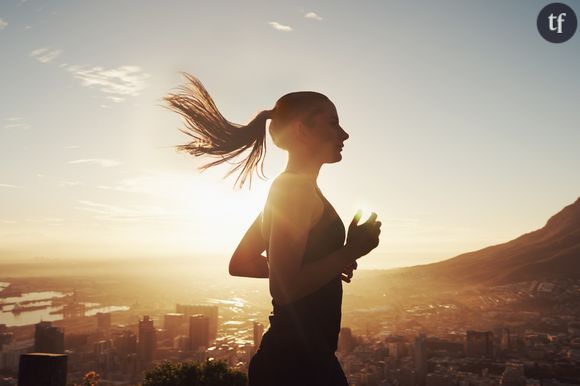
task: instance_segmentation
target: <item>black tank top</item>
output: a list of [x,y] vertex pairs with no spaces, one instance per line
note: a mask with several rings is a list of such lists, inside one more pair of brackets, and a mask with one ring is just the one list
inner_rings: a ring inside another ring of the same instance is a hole
[[[272,300],[273,310],[269,316],[270,326],[263,337],[260,349],[267,352],[274,350],[289,350],[296,349],[302,352],[315,355],[334,353],[337,348],[338,335],[340,331],[342,294],[343,295],[341,275],[339,274],[316,291],[288,304],[280,305]],[[324,210],[320,219],[309,232],[302,263],[303,264],[323,258],[343,246],[345,238],[345,228],[342,221],[332,206],[322,194],[317,187],[317,191],[324,203]]]

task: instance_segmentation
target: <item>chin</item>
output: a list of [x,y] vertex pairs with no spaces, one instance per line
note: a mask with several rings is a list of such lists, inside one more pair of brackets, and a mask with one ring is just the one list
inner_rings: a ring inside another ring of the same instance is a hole
[[328,164],[336,163],[342,160],[343,157],[341,152],[339,151],[334,150],[334,151],[329,152],[324,156],[324,160],[323,163]]
[[342,160],[342,154],[338,154],[336,155],[330,160],[325,163],[336,163]]

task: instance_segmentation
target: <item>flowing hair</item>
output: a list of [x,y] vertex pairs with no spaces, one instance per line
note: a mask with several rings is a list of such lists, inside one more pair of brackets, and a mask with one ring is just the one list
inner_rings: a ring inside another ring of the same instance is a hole
[[[168,102],[170,110],[176,112],[185,119],[185,129],[178,129],[194,139],[187,144],[174,146],[177,151],[183,151],[195,156],[207,155],[219,158],[198,168],[203,171],[210,167],[232,161],[233,166],[224,178],[241,169],[234,186],[239,185],[240,190],[248,179],[250,189],[252,176],[255,169],[260,179],[266,179],[263,169],[263,161],[266,150],[266,121],[271,118],[271,110],[264,110],[258,114],[245,126],[230,122],[220,113],[213,100],[199,79],[185,72],[183,74],[188,81],[186,85],[179,87],[175,93],[171,93],[163,98]],[[251,150],[248,155],[238,160],[233,160],[249,149]]]

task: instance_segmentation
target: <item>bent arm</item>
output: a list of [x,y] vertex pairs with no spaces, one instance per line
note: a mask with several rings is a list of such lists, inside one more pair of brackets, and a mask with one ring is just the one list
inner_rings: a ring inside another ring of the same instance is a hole
[[281,299],[277,301],[283,304],[288,303],[299,299],[315,291],[337,276],[342,274],[345,266],[355,261],[357,256],[347,244],[321,259],[305,264],[296,272],[287,276],[286,280],[291,281],[291,285],[287,287],[287,292],[282,294]]
[[261,234],[261,212],[247,231],[230,259],[229,268],[230,275],[235,276],[258,278],[269,278],[269,270],[266,257],[261,254],[267,248]]
[[286,304],[299,299],[313,292],[341,274],[345,266],[358,258],[350,246],[344,246],[317,261],[302,264],[302,260],[305,250],[316,202],[316,194],[313,185],[306,181],[298,181],[294,180],[273,184],[270,197],[272,210],[270,228],[269,248],[270,276],[270,291],[274,300],[279,304]]

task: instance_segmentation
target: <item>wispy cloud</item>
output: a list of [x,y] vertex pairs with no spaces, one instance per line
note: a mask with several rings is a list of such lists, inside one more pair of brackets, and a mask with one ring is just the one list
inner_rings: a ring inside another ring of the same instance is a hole
[[277,22],[273,21],[270,21],[272,22],[267,23],[275,29],[279,31],[288,32],[292,31],[292,27],[285,25],[283,25]]
[[43,47],[45,48],[40,48],[32,51],[29,55],[42,63],[49,63],[51,62],[59,56],[62,52],[62,50],[54,50],[49,47]]
[[5,29],[8,25],[8,22],[7,22],[1,18],[0,19],[0,30],[1,30]]
[[305,18],[321,21],[320,20],[324,19],[316,13],[314,12],[308,12],[305,14]]
[[0,183],[0,187],[9,188],[23,188],[23,186],[19,186],[10,184],[4,184]]
[[[115,103],[121,103],[129,96],[138,96],[142,90],[147,87],[146,81],[151,75],[143,71],[139,66],[129,65],[124,65],[113,68],[107,68],[100,66],[95,66],[79,65],[64,63],[60,63],[58,67],[66,70],[71,73],[74,78],[79,80],[82,86],[90,88],[95,88],[106,94],[106,98]],[[48,47],[44,47],[32,51],[29,55],[42,63],[50,63],[62,53],[62,50],[55,50]]]
[[117,166],[121,164],[121,162],[116,160],[106,159],[95,158],[93,159],[80,159],[67,162],[70,164],[80,164],[85,163],[97,165],[104,167],[113,167]]
[[64,149],[68,150],[73,149],[77,149],[80,147],[77,145],[68,145],[70,146],[65,146]]
[[25,220],[26,222],[39,223],[59,223],[65,221],[61,218],[51,217],[47,217],[43,218],[33,219],[28,218]]
[[75,209],[86,211],[95,214],[94,218],[100,220],[129,221],[156,220],[166,220],[175,217],[175,215],[163,208],[148,206],[134,206],[131,208],[125,208],[112,205],[104,204],[86,200],[78,200],[77,202],[82,206],[75,207]]
[[125,192],[136,193],[151,194],[152,192],[150,189],[152,182],[153,178],[148,176],[138,177],[130,178],[123,180],[115,186],[105,185],[97,186],[101,189],[118,191]]
[[108,69],[100,66],[90,67],[74,65],[70,65],[65,68],[72,73],[73,77],[81,81],[82,86],[92,88],[96,88],[105,93],[108,94],[107,98],[118,103],[124,101],[126,96],[137,96],[147,86],[146,81],[150,75],[142,71],[140,67],[127,65]]
[[119,103],[125,100],[124,99],[124,98],[116,96],[107,96],[106,98],[112,101],[112,102]]
[[188,176],[177,173],[161,172],[151,171],[144,174],[125,178],[112,185],[101,185],[97,188],[114,191],[141,194],[165,197],[173,201],[178,201],[191,194],[192,191],[199,190],[196,186],[195,181]]
[[75,186],[81,185],[82,183],[78,181],[63,181],[59,184],[62,186],[70,187]]
[[25,123],[21,117],[13,117],[9,118],[6,118],[3,127],[6,129],[18,129],[27,130],[31,127],[29,125]]

